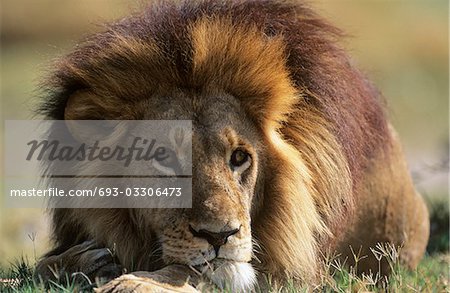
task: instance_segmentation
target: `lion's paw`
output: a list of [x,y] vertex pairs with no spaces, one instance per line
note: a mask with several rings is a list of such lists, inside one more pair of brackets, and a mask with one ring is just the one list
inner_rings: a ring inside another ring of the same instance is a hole
[[142,273],[135,274],[129,274],[123,275],[111,281],[103,286],[94,290],[99,293],[131,292],[147,292],[151,293],[154,292],[162,293],[171,292],[177,292],[196,293],[200,292],[193,287],[186,283],[180,286],[176,286],[169,283],[165,283],[157,281],[152,278],[152,274],[146,275]]
[[35,276],[38,281],[42,280],[45,284],[50,281],[58,282],[65,281],[67,275],[78,284],[87,281],[91,282],[95,280],[102,281],[108,281],[113,279],[123,273],[123,269],[121,265],[116,263],[112,252],[108,248],[100,247],[93,241],[86,241],[69,249],[61,254],[49,256],[42,259],[37,266]]

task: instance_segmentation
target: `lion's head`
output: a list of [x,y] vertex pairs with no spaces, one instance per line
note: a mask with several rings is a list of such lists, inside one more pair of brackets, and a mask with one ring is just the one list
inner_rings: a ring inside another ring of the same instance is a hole
[[[332,245],[354,203],[353,193],[357,189],[360,171],[373,150],[381,144],[386,127],[377,93],[355,68],[335,42],[340,33],[301,4],[267,1],[231,1],[217,3],[213,1],[186,2],[181,4],[160,4],[147,8],[144,12],[110,25],[106,31],[95,35],[57,63],[57,69],[49,80],[50,97],[42,108],[47,116],[54,119],[122,119],[153,120],[187,119],[193,122],[193,209],[84,210],[54,210],[55,237],[59,245],[66,247],[89,238],[116,248],[119,260],[126,266],[148,271],[168,263],[180,263],[200,267],[210,262],[222,271],[210,277],[220,283],[226,278],[234,280],[236,288],[246,288],[255,280],[254,268],[279,276],[290,276],[306,281],[314,277],[319,254]],[[74,226],[79,233],[73,235]]]

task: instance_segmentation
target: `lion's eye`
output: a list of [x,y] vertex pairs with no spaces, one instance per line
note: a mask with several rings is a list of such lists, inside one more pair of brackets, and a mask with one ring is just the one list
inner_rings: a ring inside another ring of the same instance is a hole
[[166,153],[166,157],[162,160],[158,161],[159,160],[152,160],[152,163],[154,167],[165,174],[172,175],[180,175],[182,172],[180,161],[178,159],[176,153],[172,150],[168,148],[165,148]]
[[159,164],[163,166],[163,167],[167,167],[172,169],[176,169],[174,168],[178,167],[178,160],[176,155],[174,151],[170,149],[167,148],[165,149],[166,153],[166,158],[163,160],[159,161]]
[[240,149],[238,149],[234,151],[231,156],[230,161],[231,166],[235,168],[243,166],[243,165],[249,161],[250,157],[250,155],[244,151]]

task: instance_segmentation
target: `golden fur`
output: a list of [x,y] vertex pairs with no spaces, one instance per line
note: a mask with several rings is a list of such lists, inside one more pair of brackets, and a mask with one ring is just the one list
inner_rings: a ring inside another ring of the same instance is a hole
[[[53,210],[53,219],[56,247],[49,255],[56,255],[86,240],[94,240],[106,247],[115,247],[120,264],[130,269],[155,270],[171,263],[195,264],[194,249],[210,249],[205,241],[199,242],[188,231],[188,222],[201,226],[207,223],[242,225],[241,231],[222,250],[235,261],[245,263],[251,261],[257,270],[281,278],[290,277],[307,283],[315,279],[323,252],[336,248],[345,253],[349,244],[371,246],[377,241],[389,241],[397,245],[405,244],[405,261],[412,266],[416,265],[424,251],[428,230],[425,207],[414,190],[395,138],[389,129],[380,95],[354,66],[335,41],[340,32],[316,15],[304,5],[283,1],[231,1],[218,3],[213,1],[196,1],[176,4],[166,3],[151,6],[141,13],[111,25],[104,32],[92,37],[70,55],[60,59],[47,86],[49,96],[42,109],[48,118],[56,119],[192,119],[194,126],[193,149],[193,211],[75,210]],[[245,145],[252,156],[252,169],[244,193],[236,184],[232,175],[225,172],[219,158],[223,148],[228,155],[237,145]],[[360,236],[359,222],[377,231],[369,242]],[[362,222],[363,213],[378,215],[371,223]],[[154,252],[158,245],[156,239],[162,239],[162,256]],[[385,209],[396,215],[388,220],[383,215]],[[164,237],[176,237],[177,244],[167,242]],[[392,181],[391,174],[400,173],[398,180]],[[406,211],[400,202],[412,204]],[[419,223],[414,213],[420,213]],[[253,240],[258,246],[250,247]]]

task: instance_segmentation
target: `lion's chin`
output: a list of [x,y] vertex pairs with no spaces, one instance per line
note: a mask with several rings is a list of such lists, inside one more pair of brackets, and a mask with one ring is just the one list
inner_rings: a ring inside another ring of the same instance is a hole
[[232,292],[247,292],[253,289],[254,285],[256,282],[256,273],[251,264],[243,262],[238,262],[230,260],[220,259],[214,259],[211,263],[202,267],[202,274],[208,278],[213,283],[221,289],[226,289]]

